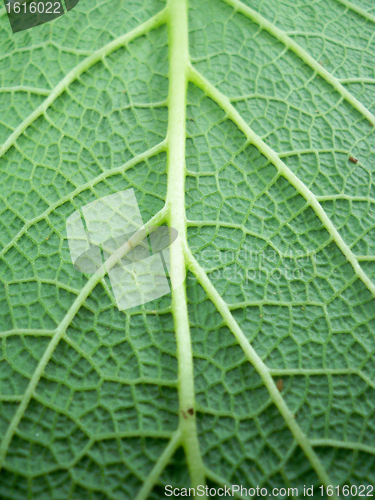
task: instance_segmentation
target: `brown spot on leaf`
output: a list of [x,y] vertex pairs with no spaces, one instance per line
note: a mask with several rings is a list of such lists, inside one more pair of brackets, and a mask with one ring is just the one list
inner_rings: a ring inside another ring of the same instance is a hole
[[276,385],[279,392],[281,393],[283,389],[284,383],[282,379],[279,379]]
[[349,157],[349,160],[353,163],[357,163],[358,161],[358,159],[354,157]]
[[190,415],[194,415],[194,409],[192,408],[190,408],[187,410]]

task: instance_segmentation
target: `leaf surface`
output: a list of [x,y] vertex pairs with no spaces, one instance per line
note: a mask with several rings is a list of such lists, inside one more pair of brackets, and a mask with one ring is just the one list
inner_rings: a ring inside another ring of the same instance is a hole
[[[375,115],[375,10],[370,0],[265,1],[213,0],[139,0],[106,2],[81,0],[75,9],[54,22],[12,36],[4,11],[0,15],[0,213],[0,335],[1,339],[0,384],[0,497],[6,499],[162,499],[167,483],[175,487],[232,485],[296,488],[317,486],[375,484],[375,363],[375,187],[374,183]],[[70,258],[65,221],[76,210],[97,199],[133,187],[144,220],[151,225],[168,224],[178,230],[181,244],[171,246],[171,277],[186,283],[161,299],[124,312],[118,310],[105,272],[90,277],[75,270]]]

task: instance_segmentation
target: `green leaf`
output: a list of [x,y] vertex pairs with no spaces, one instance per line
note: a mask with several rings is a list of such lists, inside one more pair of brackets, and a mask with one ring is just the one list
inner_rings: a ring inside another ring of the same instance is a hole
[[[243,0],[181,0],[81,1],[73,11],[51,23],[12,36],[4,9],[0,15],[0,143],[0,278],[1,353],[0,370],[0,498],[5,499],[165,499],[165,484],[179,487],[242,485],[246,488],[299,488],[285,496],[303,497],[302,486],[314,486],[316,498],[324,498],[317,486],[375,484],[375,299],[375,72],[375,9],[371,0],[297,0]],[[168,296],[124,312],[117,309],[105,269],[89,277],[73,269],[66,233],[66,220],[76,210],[97,199],[133,187],[144,221],[153,226],[167,223],[179,231],[180,243],[171,247],[171,279],[186,281]]]

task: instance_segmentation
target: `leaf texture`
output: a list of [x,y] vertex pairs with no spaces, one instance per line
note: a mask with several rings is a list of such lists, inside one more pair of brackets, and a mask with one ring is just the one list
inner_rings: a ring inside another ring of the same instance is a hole
[[[81,0],[75,9],[56,21],[13,36],[4,11],[0,15],[0,246],[0,436],[0,499],[105,500],[162,499],[167,483],[176,487],[237,485],[288,488],[314,485],[317,498],[319,485],[370,485],[375,483],[375,189],[373,178],[375,171],[375,9],[371,0],[296,0],[190,0],[132,0],[128,2]],[[75,271],[70,258],[65,222],[74,211],[97,199],[130,188],[135,191],[143,220],[151,225],[168,224],[178,230],[181,244],[171,248],[171,275],[186,282],[161,299],[124,312],[118,310],[105,271],[90,277]]]

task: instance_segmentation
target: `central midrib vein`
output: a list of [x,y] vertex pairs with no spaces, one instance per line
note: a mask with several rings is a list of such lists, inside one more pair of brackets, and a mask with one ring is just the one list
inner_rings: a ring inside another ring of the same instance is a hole
[[181,432],[181,443],[184,448],[191,479],[192,486],[205,485],[205,473],[200,451],[197,433],[192,350],[188,315],[185,282],[186,265],[181,240],[186,243],[185,188],[186,167],[185,162],[186,138],[186,107],[188,78],[190,61],[189,54],[188,23],[188,5],[187,0],[168,0],[169,57],[169,75],[170,81],[168,102],[169,114],[169,122],[167,138],[168,166],[168,180],[167,197],[168,219],[169,225],[178,230],[179,238],[171,248],[171,283],[184,283],[172,290],[172,311],[174,319],[177,346],[178,368],[179,416],[179,428]]

